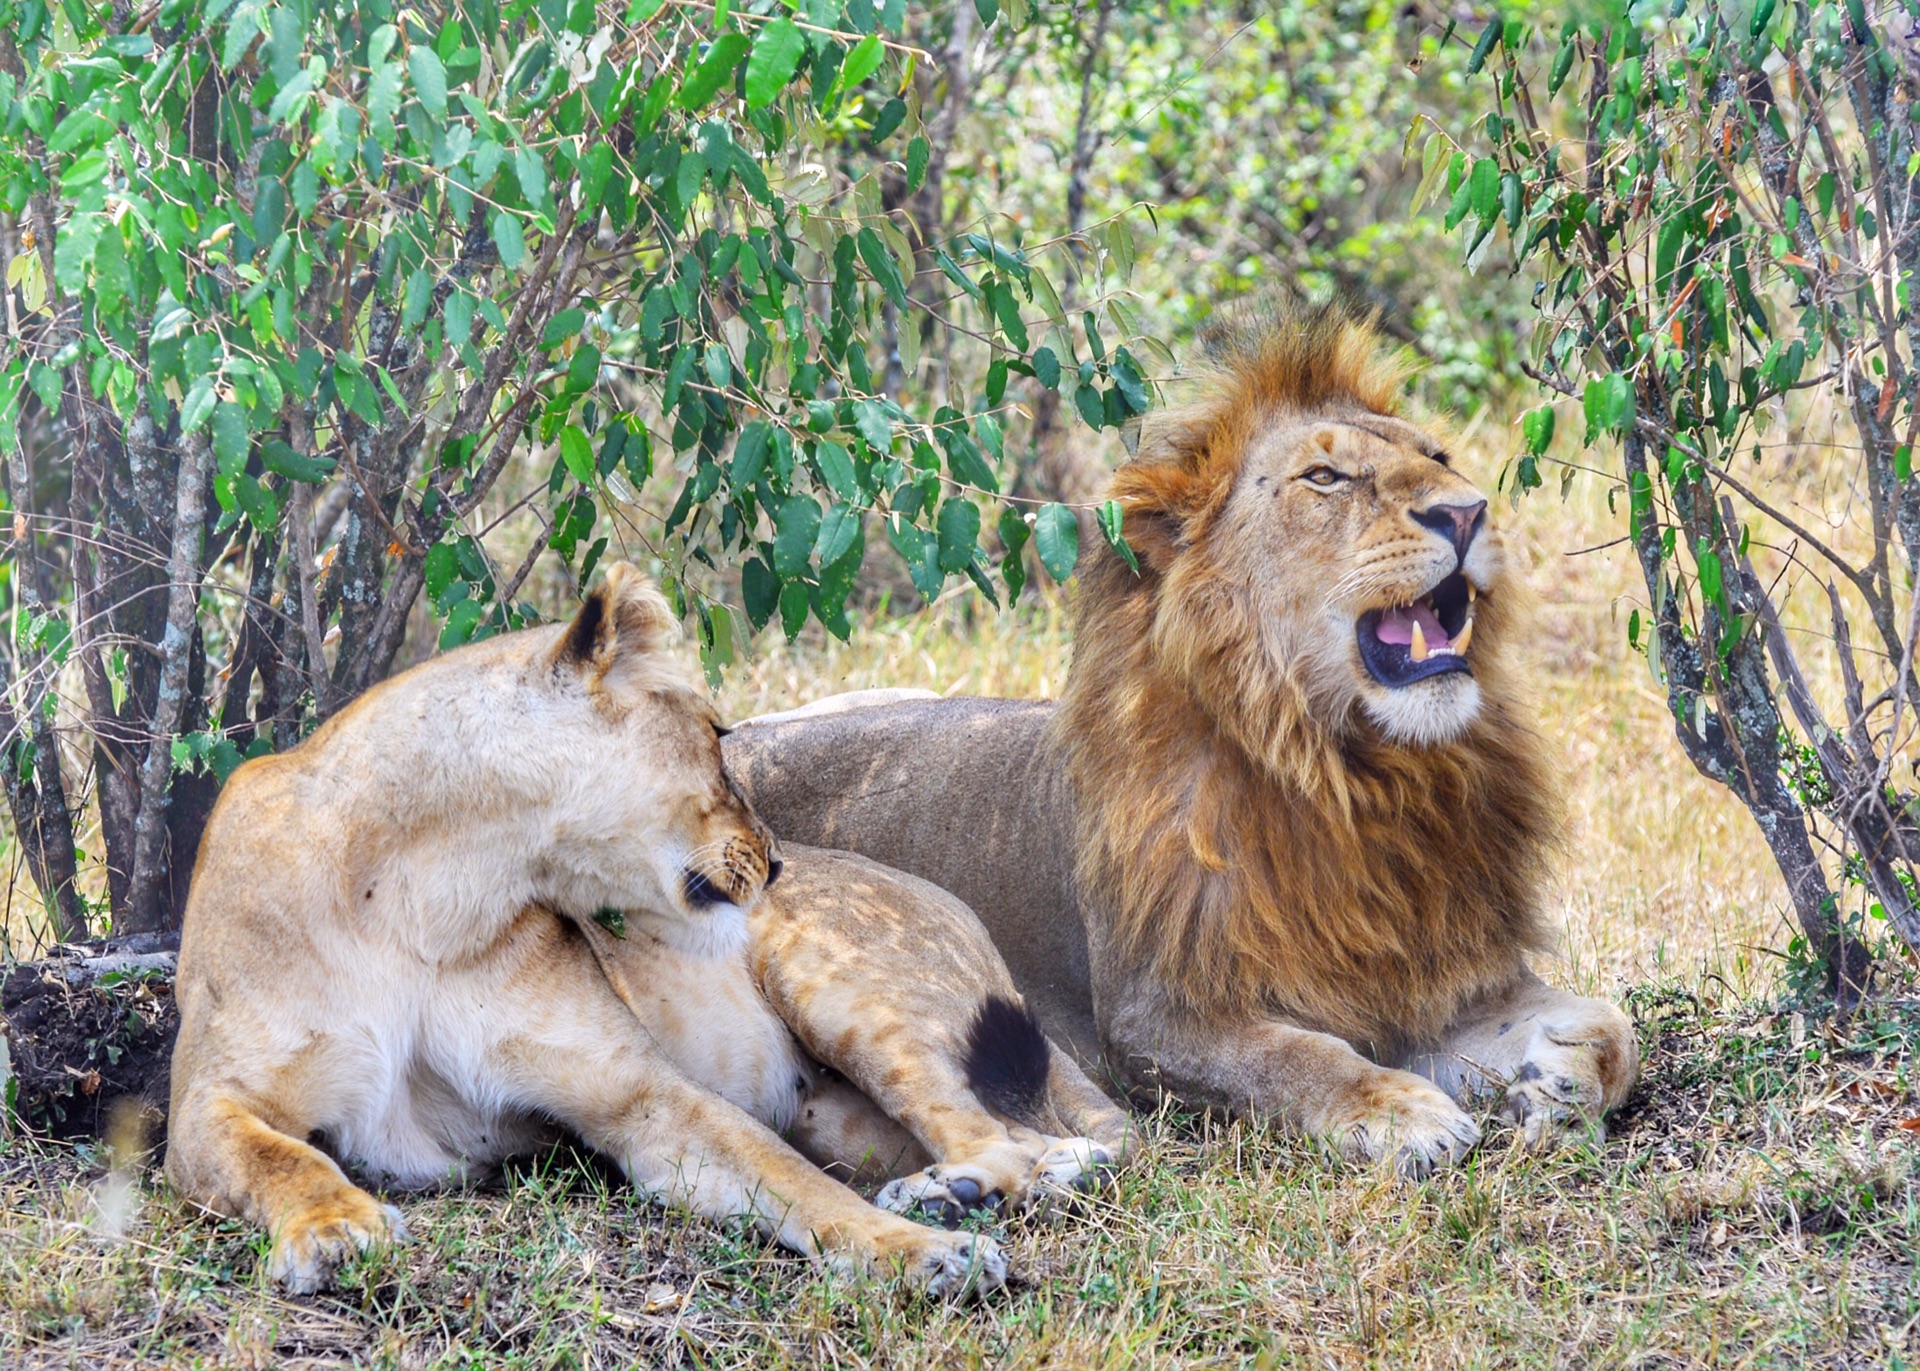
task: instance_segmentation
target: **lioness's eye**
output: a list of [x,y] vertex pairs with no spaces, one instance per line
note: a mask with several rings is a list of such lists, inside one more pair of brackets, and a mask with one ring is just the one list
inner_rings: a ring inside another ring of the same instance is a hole
[[1311,468],[1302,474],[1302,479],[1320,488],[1330,488],[1345,479],[1344,474],[1330,467],[1322,465]]

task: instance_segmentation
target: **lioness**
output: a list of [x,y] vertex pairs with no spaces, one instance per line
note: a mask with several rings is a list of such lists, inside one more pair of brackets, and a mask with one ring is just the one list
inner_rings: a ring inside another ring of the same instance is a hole
[[1615,1006],[1549,989],[1528,970],[1524,954],[1543,945],[1540,890],[1557,819],[1554,792],[1509,661],[1520,593],[1482,497],[1432,436],[1396,414],[1400,381],[1369,328],[1331,311],[1276,320],[1224,343],[1202,399],[1159,417],[1111,483],[1140,571],[1101,549],[1081,559],[1073,663],[1061,704],[955,699],[847,708],[736,729],[727,762],[759,810],[788,838],[859,851],[952,890],[979,913],[1050,1036],[1126,1085],[1271,1117],[1414,1173],[1464,1156],[1480,1135],[1461,1101],[1492,1090],[1537,1145],[1620,1104],[1638,1073],[1634,1032]]
[[785,1126],[816,1161],[877,1178],[906,1171],[881,1194],[892,1207],[958,1211],[1092,1178],[1125,1149],[1126,1118],[1040,1036],[978,921],[951,896],[855,857],[799,850],[784,866],[772,838],[722,770],[717,717],[664,649],[675,625],[663,598],[630,567],[616,565],[570,623],[509,634],[446,654],[379,685],[290,752],[246,763],[228,783],[210,819],[193,879],[181,947],[167,1175],[185,1197],[272,1231],[271,1275],[296,1290],[312,1290],[352,1251],[401,1233],[400,1214],[348,1181],[335,1156],[389,1187],[410,1188],[466,1178],[545,1140],[556,1122],[614,1160],[643,1191],[714,1218],[748,1214],[783,1244],[839,1265],[898,1270],[937,1293],[1000,1283],[1006,1262],[991,1238],[934,1230],[870,1205],[775,1134]]

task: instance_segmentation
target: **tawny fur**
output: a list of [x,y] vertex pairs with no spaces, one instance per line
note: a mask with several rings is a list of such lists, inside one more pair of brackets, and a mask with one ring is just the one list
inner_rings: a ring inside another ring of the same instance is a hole
[[[479,1174],[564,1127],[614,1160],[644,1192],[715,1219],[745,1214],[782,1243],[840,1267],[897,1271],[939,1293],[998,1284],[1006,1263],[989,1237],[934,1231],[867,1203],[771,1131],[788,1127],[815,1162],[873,1178],[924,1168],[895,1182],[893,1204],[1008,1200],[1094,1180],[1125,1151],[1126,1119],[1067,1061],[1056,1061],[1046,1117],[1004,1118],[974,1097],[962,1068],[966,1022],[988,997],[1017,994],[973,914],[948,895],[855,858],[801,851],[784,887],[762,900],[778,869],[773,839],[725,774],[712,707],[664,647],[675,627],[661,595],[628,566],[615,565],[572,623],[507,635],[437,658],[376,688],[290,752],[241,767],[215,807],[194,877],[183,937],[167,1175],[186,1199],[271,1230],[270,1273],[297,1291],[316,1288],[353,1252],[399,1235],[400,1215],[349,1181],[340,1163],[399,1189]],[[624,938],[599,927],[606,910],[624,910]],[[794,1034],[840,1074],[822,1073]]]
[[[1357,413],[1393,418],[1398,377],[1367,330],[1331,311],[1235,340],[1201,400],[1166,417],[1112,484],[1144,559],[1138,576],[1116,557],[1082,566],[1075,656],[1057,736],[1084,741],[1066,750],[1077,800],[1079,878],[1106,898],[1120,950],[1207,1017],[1278,1010],[1344,1038],[1389,1047],[1432,1038],[1466,1004],[1512,976],[1520,952],[1544,945],[1537,897],[1560,812],[1541,763],[1538,741],[1517,710],[1507,657],[1511,594],[1493,586],[1479,598],[1472,658],[1484,705],[1466,733],[1441,745],[1411,748],[1386,740],[1351,706],[1328,718],[1290,662],[1265,651],[1240,598],[1251,577],[1273,575],[1276,565],[1247,566],[1239,544],[1215,536],[1253,438],[1294,416]],[[1340,578],[1338,553],[1298,530],[1276,568],[1308,594]]]
[[[1154,417],[1112,486],[1140,572],[1092,541],[1080,564],[1073,666],[1062,702],[841,699],[737,730],[726,750],[740,784],[786,837],[863,853],[952,890],[978,913],[1040,1020],[1087,1065],[1139,1094],[1251,1113],[1412,1173],[1460,1160],[1481,1135],[1462,1105],[1490,1093],[1536,1147],[1589,1129],[1624,1099],[1638,1072],[1633,1027],[1615,1006],[1542,985],[1525,961],[1545,941],[1539,900],[1560,819],[1511,660],[1524,597],[1480,492],[1453,468],[1435,432],[1396,413],[1400,374],[1369,327],[1331,311],[1278,317],[1226,335],[1194,402]],[[1471,648],[1416,672],[1413,640],[1382,637],[1380,617],[1445,589],[1454,610],[1472,610]],[[1406,672],[1384,653],[1404,642]]]

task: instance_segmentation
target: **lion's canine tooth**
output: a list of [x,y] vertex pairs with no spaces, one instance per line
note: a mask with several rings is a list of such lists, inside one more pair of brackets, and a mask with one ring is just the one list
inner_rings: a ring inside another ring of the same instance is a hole
[[1453,650],[1457,653],[1463,655],[1467,652],[1473,629],[1473,621],[1470,617],[1452,641]]
[[1428,659],[1429,653],[1423,630],[1419,621],[1416,618],[1413,622],[1410,650],[1411,657],[1414,662],[1423,662]]
[[1467,599],[1470,606],[1474,603],[1477,597],[1477,592],[1473,583],[1469,580],[1467,583]]

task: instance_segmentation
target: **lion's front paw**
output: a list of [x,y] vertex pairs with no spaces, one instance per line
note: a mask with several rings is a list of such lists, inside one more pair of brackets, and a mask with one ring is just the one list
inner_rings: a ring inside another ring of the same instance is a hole
[[1116,1160],[1112,1150],[1089,1138],[1075,1137],[1059,1140],[1048,1147],[1035,1166],[1029,1187],[1030,1194],[1036,1196],[1066,1192],[1089,1193],[1105,1187],[1113,1178]]
[[353,1189],[296,1212],[278,1227],[269,1261],[269,1277],[292,1293],[309,1294],[329,1284],[335,1271],[355,1255],[381,1244],[406,1242],[407,1233],[400,1210]]
[[958,1228],[973,1211],[997,1212],[1006,1201],[1006,1194],[989,1173],[980,1168],[964,1165],[937,1165],[887,1183],[875,1196],[874,1205],[891,1213],[910,1217],[917,1212],[948,1229]]
[[1337,1110],[1327,1134],[1348,1158],[1367,1162],[1390,1161],[1401,1175],[1418,1178],[1438,1167],[1455,1164],[1464,1159],[1481,1139],[1478,1125],[1450,1096],[1436,1086],[1410,1073],[1384,1070],[1356,1087],[1346,1108]]
[[1544,1024],[1536,1029],[1523,1063],[1508,1084],[1501,1113],[1516,1125],[1525,1146],[1534,1151],[1546,1150],[1575,1136],[1604,1137],[1603,1115],[1611,1094],[1624,1094],[1624,1086],[1610,1093],[1606,1064],[1623,1056],[1621,1048],[1607,1037],[1588,1034],[1573,1040]]
[[935,1297],[955,1298],[996,1289],[1006,1282],[1008,1262],[998,1243],[984,1234],[938,1231],[913,1225],[908,1234],[883,1246],[880,1259],[881,1270],[890,1270]]

